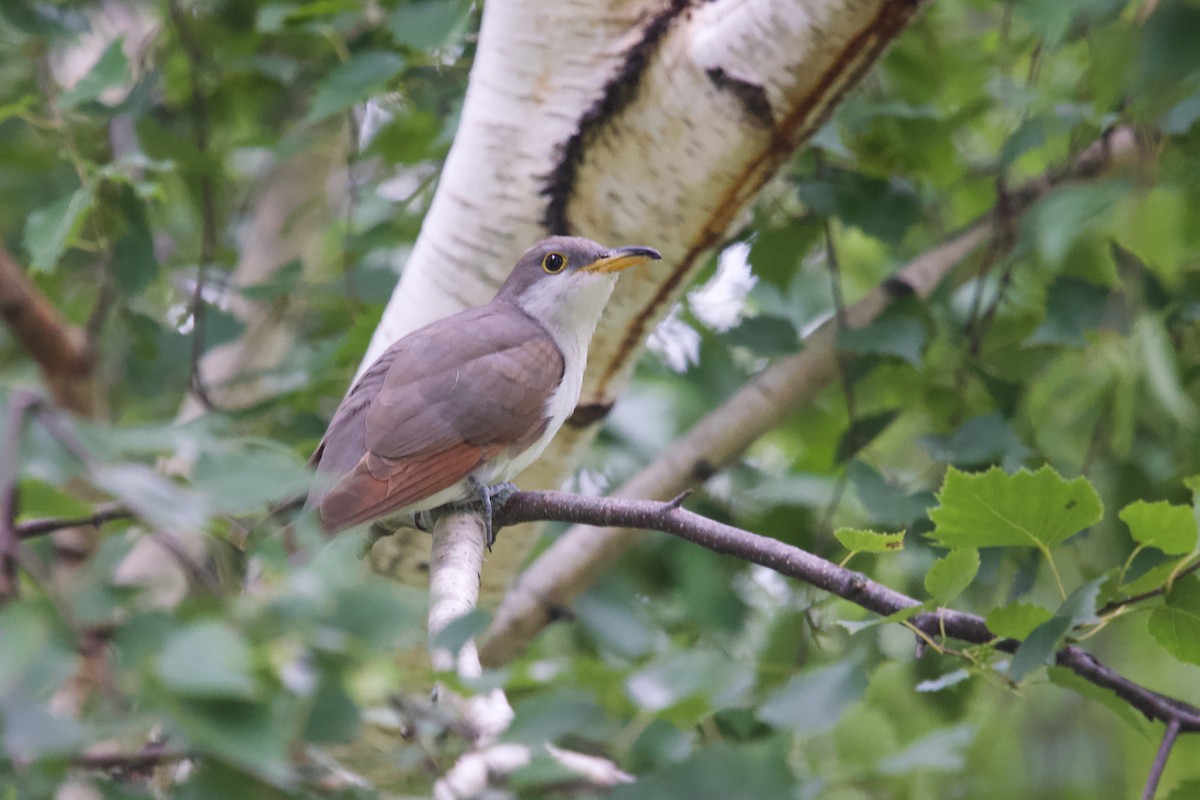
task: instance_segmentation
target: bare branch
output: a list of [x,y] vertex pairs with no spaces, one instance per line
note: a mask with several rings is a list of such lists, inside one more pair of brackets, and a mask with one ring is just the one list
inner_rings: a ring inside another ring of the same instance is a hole
[[0,314],[24,350],[35,360],[56,403],[66,409],[85,416],[93,415],[95,407],[95,386],[93,376],[93,358],[84,333],[66,321],[6,251],[0,246]]
[[[550,491],[516,493],[493,515],[497,526],[540,520],[566,521],[579,524],[655,530],[674,535],[718,553],[738,557],[817,587],[883,616],[923,605],[917,600],[799,548],[703,517],[681,508],[668,508],[662,502],[592,497]],[[1151,719],[1176,724],[1181,732],[1200,732],[1200,708],[1152,691],[1126,678],[1073,644],[1057,652],[1055,662],[1094,684],[1110,690]],[[931,637],[949,636],[967,642],[992,645],[1005,652],[1014,652],[1021,642],[996,638],[988,629],[984,620],[976,615],[948,609],[937,609],[913,614],[905,622]]]
[[1142,800],[1153,800],[1160,779],[1170,753],[1180,730],[1180,722],[1176,719],[1172,719],[1167,724],[1164,735],[1148,776],[1142,796]]
[[97,527],[112,521],[133,518],[133,514],[130,510],[118,504],[112,503],[99,506],[91,515],[77,518],[59,518],[53,517],[28,520],[15,526],[17,537],[22,540],[36,537],[65,529],[86,526]]

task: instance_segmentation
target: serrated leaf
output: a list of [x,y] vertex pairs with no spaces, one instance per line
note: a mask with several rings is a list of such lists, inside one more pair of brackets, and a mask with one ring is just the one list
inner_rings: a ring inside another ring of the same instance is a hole
[[1061,641],[1071,627],[1070,619],[1063,617],[1053,617],[1034,629],[1018,648],[1011,660],[1008,673],[1011,680],[1018,682],[1031,671],[1045,664],[1052,659]]
[[251,654],[249,646],[239,633],[225,623],[217,621],[201,621],[174,633],[167,641],[156,661],[156,674],[168,688],[181,695],[199,698],[254,699],[257,694],[257,686],[250,672]]
[[1011,475],[996,467],[977,473],[965,473],[951,467],[937,496],[940,505],[928,514],[936,527],[929,537],[946,547],[1035,546],[1049,548],[1099,521],[1102,515],[1102,503],[1092,484],[1083,476],[1067,481],[1047,465],[1034,472],[1023,470]]
[[25,225],[23,242],[31,257],[30,268],[36,271],[49,271],[54,269],[65,249],[75,243],[84,220],[91,209],[93,201],[92,187],[88,185],[57,201],[30,214]]
[[1192,508],[1160,501],[1152,503],[1140,500],[1128,505],[1119,512],[1118,516],[1129,528],[1133,539],[1143,545],[1154,547],[1169,555],[1183,555],[1189,553],[1196,547],[1198,535],[1197,525]]
[[1155,609],[1148,620],[1148,631],[1166,651],[1179,660],[1194,664],[1200,664],[1200,578],[1193,575],[1176,582],[1166,597],[1165,604]]
[[881,553],[880,552],[898,551],[903,549],[904,532],[888,533],[881,533],[876,531],[844,528],[839,528],[834,533],[835,538],[849,551]]
[[1009,668],[1009,677],[1014,681],[1018,682],[1031,671],[1042,665],[1050,662],[1069,631],[1076,625],[1094,620],[1096,604],[1103,576],[1075,589],[1056,611],[1054,616],[1036,627],[1024,640],[1013,655]]
[[1051,611],[1031,603],[1015,602],[992,610],[986,617],[986,624],[993,633],[1000,637],[1024,640],[1040,625],[1049,620],[1053,615]]
[[978,572],[980,561],[977,549],[952,549],[947,555],[935,562],[927,573],[924,582],[926,590],[937,605],[942,606],[947,605],[967,588]]
[[383,87],[404,68],[404,59],[398,54],[386,51],[367,51],[356,54],[351,61],[341,65],[330,72],[318,87],[306,120],[312,122],[324,119],[344,111]]

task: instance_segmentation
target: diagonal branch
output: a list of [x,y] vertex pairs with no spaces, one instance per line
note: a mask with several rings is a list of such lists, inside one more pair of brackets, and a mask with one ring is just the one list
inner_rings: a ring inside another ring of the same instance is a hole
[[83,332],[66,321],[6,251],[0,246],[0,314],[21,346],[36,362],[50,391],[58,405],[80,415],[91,416],[95,408],[95,392],[93,355]]
[[[517,492],[495,514],[496,525],[549,520],[660,531],[679,537],[721,554],[735,556],[812,585],[878,614],[885,616],[923,605],[917,600],[794,546],[712,520],[666,502],[589,497],[560,492]],[[1153,691],[1126,678],[1074,644],[1057,651],[1054,662],[1098,686],[1109,689],[1150,719],[1176,726],[1179,732],[1200,733],[1200,708]],[[1021,642],[996,638],[989,630],[981,616],[944,608],[915,613],[906,622],[931,637],[946,636],[977,644],[990,644],[1005,652],[1014,652]]]

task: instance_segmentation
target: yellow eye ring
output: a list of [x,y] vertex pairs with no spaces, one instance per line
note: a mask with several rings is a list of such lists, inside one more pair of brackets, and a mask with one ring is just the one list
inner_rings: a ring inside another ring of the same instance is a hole
[[563,254],[556,252],[551,252],[542,258],[542,266],[545,272],[549,274],[556,274],[562,271],[565,267],[567,263],[567,259]]

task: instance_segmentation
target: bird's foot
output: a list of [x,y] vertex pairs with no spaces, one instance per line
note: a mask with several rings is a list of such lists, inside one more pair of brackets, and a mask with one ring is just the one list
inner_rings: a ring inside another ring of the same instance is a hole
[[507,482],[490,486],[486,486],[472,475],[468,481],[476,495],[478,503],[481,508],[485,531],[485,543],[490,553],[497,536],[493,524],[493,508],[502,507],[507,501],[518,489],[514,484]]

